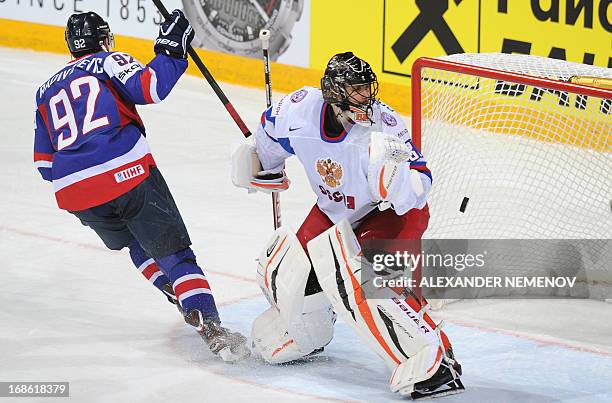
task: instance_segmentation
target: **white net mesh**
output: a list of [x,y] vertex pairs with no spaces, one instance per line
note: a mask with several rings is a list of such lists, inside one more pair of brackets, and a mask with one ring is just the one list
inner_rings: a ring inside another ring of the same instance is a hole
[[[595,239],[608,240],[612,238],[612,95],[606,99],[504,81],[426,67],[422,70],[421,89],[422,148],[433,174],[433,186],[429,201],[431,221],[424,238],[537,239]],[[603,68],[532,56],[500,54],[460,54],[439,58],[469,65],[564,81],[573,76],[586,76],[612,78],[612,69]],[[600,241],[590,256],[581,256],[582,262],[596,252],[602,281],[609,282],[612,277],[612,242]],[[463,213],[459,210],[465,198],[469,199]],[[600,258],[609,254],[607,261]]]

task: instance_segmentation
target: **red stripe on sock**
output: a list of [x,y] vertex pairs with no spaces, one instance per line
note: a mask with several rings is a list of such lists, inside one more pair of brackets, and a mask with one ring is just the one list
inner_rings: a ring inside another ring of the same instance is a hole
[[185,281],[177,285],[174,289],[177,298],[182,294],[191,290],[199,288],[210,289],[208,281],[204,279],[199,278],[193,279]]
[[159,270],[155,262],[153,262],[145,268],[142,272],[143,275],[148,279],[150,279],[155,273],[159,271]]

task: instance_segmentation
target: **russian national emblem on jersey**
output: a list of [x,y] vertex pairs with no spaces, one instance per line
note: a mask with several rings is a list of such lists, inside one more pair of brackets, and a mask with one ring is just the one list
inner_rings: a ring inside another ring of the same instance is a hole
[[329,158],[325,159],[319,159],[316,165],[317,171],[326,185],[332,188],[335,188],[341,185],[342,175],[343,177],[343,171],[342,166],[338,163]]

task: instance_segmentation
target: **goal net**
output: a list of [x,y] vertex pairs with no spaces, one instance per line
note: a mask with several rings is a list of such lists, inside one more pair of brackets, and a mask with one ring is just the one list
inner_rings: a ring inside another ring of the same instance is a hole
[[439,58],[421,58],[414,64],[412,74],[412,134],[414,143],[422,149],[433,175],[433,185],[429,201],[431,220],[424,238],[437,239],[543,240],[539,242],[523,242],[517,251],[516,244],[490,241],[500,271],[548,274],[554,272],[574,273],[591,289],[590,296],[605,299],[612,277],[612,69],[603,68],[535,56],[500,54],[458,54]]

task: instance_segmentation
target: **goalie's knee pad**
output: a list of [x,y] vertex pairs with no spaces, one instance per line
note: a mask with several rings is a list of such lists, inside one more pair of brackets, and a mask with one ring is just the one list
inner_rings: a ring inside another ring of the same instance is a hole
[[422,310],[419,302],[408,292],[400,294],[390,289],[380,291],[376,298],[368,299],[363,290],[360,272],[367,263],[362,258],[359,244],[348,222],[344,220],[308,243],[309,254],[321,286],[338,314],[342,316],[386,363],[393,371],[406,362],[391,381],[395,390],[403,388],[407,384],[412,384],[433,377],[439,366],[448,341],[444,335],[439,332],[430,317]]
[[335,315],[325,295],[321,292],[305,297],[305,291],[311,270],[311,263],[294,233],[286,228],[280,228],[275,231],[258,260],[258,268],[257,281],[264,294],[272,306],[254,321],[252,333],[255,348],[266,361],[277,363],[286,362],[300,358],[329,343],[333,336],[333,327]]

